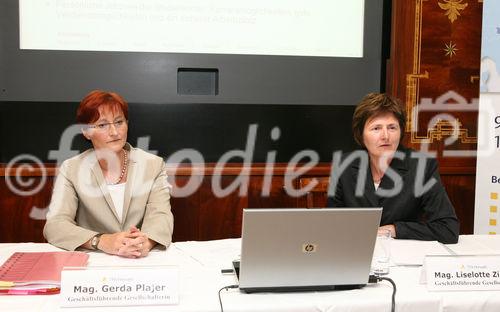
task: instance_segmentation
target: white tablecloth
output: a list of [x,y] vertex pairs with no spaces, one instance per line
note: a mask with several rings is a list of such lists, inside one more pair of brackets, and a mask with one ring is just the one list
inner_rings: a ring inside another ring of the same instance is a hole
[[[231,261],[240,257],[240,239],[223,240],[203,242],[181,242],[172,244],[167,251],[152,251],[148,257],[140,259],[126,259],[97,252],[89,252],[90,256],[88,266],[117,265],[135,266],[150,265],[178,265],[181,277],[180,290],[180,304],[175,306],[157,306],[102,308],[59,308],[59,295],[29,296],[0,296],[0,311],[54,311],[59,310],[75,312],[86,311],[193,311],[220,311],[217,293],[221,287],[238,283],[234,275],[222,275],[220,269],[231,268]],[[459,244],[443,247],[436,243],[408,241],[398,241],[393,246],[394,263],[388,275],[397,283],[396,311],[465,311],[500,312],[500,292],[490,291],[429,292],[420,281],[421,268],[419,264],[425,253],[436,254],[446,252],[458,254],[469,254],[473,252],[480,254],[500,253],[500,236],[461,236]],[[294,293],[271,293],[245,294],[234,288],[221,293],[225,311],[281,311],[285,312],[304,311],[370,311],[390,311],[392,288],[389,283],[383,282],[378,284],[370,284],[361,289],[346,291],[304,292]],[[21,243],[23,244],[0,244],[0,264],[16,251],[55,251],[59,249],[47,244]],[[413,254],[409,257],[406,250],[410,250]]]

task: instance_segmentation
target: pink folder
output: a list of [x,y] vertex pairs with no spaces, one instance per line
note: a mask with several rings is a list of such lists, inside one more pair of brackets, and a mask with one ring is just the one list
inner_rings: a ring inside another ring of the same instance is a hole
[[60,288],[61,272],[64,267],[81,267],[86,265],[88,258],[88,254],[81,252],[73,252],[15,252],[0,268],[0,294],[44,294],[57,293]]

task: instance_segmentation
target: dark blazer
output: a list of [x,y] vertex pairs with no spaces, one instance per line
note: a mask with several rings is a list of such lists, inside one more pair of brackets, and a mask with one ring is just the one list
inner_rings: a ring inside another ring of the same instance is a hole
[[[400,146],[398,151],[401,159],[393,158],[388,169],[383,177],[377,190],[375,188],[369,165],[364,167],[358,157],[340,173],[334,169],[330,184],[331,184],[327,206],[332,207],[383,207],[381,225],[394,224],[396,229],[396,238],[424,240],[437,240],[443,243],[457,243],[459,233],[459,224],[453,207],[441,182],[438,170],[438,165],[435,158],[426,157],[418,160],[425,155]],[[361,186],[362,194],[355,194],[357,180],[360,173],[365,175],[365,183]],[[419,194],[415,190],[416,185],[424,185],[434,178],[435,182],[430,188]],[[385,191],[393,189],[400,186],[402,190],[393,195],[381,194]],[[421,167],[421,174],[423,181],[417,179],[417,167]],[[391,169],[393,170],[394,176],[387,172]],[[367,157],[367,151],[357,151],[363,153]],[[398,182],[397,177],[401,178]]]

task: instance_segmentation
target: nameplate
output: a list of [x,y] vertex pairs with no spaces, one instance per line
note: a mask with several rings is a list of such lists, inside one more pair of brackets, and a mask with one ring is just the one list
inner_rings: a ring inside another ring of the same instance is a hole
[[61,307],[119,306],[148,305],[174,305],[179,303],[179,269],[175,266],[149,266],[147,267],[102,267],[70,268],[63,270],[61,274]]
[[424,260],[424,266],[426,283],[428,291],[479,290],[500,290],[500,255],[479,255],[477,256],[427,256]]

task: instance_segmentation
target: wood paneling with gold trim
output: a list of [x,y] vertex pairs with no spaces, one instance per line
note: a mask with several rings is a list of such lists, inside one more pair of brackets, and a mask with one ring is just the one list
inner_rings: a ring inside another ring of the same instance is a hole
[[[460,160],[450,159],[443,155],[443,151],[475,151],[477,140],[477,101],[479,94],[479,81],[475,79],[479,74],[481,34],[482,3],[475,1],[453,0],[421,0],[401,1],[393,0],[391,48],[391,56],[388,68],[388,92],[402,100],[407,113],[406,144],[419,150],[423,144],[428,144],[429,150],[437,151],[442,158],[441,163],[451,166],[455,164],[475,166],[475,158],[470,156]],[[440,105],[420,105],[425,102]],[[451,138],[455,135],[456,139],[451,144]],[[445,118],[438,118],[440,114]]]
[[436,152],[441,167],[449,171],[442,179],[461,218],[463,232],[470,233],[473,229],[475,181],[478,105],[482,10],[482,1],[472,0],[392,0],[391,53],[387,68],[387,92],[400,99],[405,107],[407,114],[407,124],[404,144],[418,150]]

